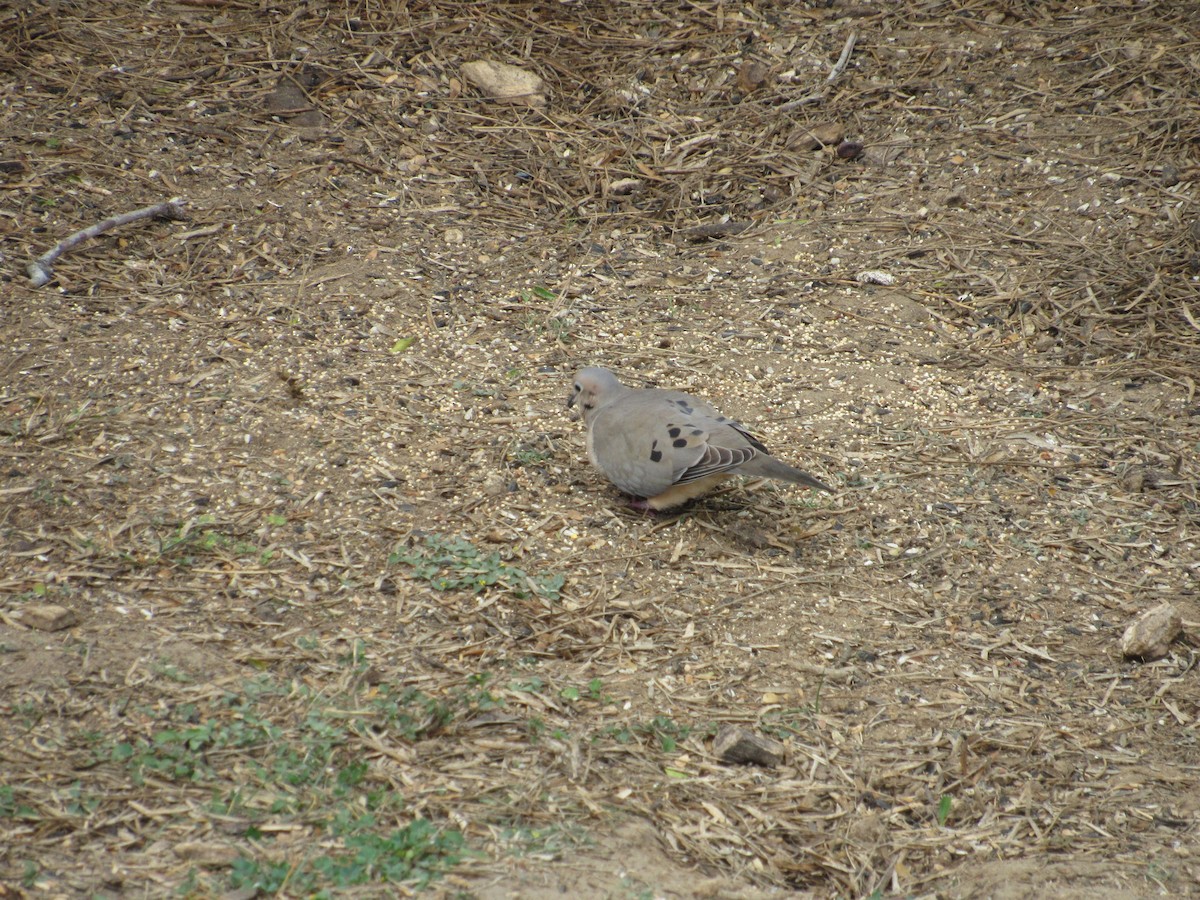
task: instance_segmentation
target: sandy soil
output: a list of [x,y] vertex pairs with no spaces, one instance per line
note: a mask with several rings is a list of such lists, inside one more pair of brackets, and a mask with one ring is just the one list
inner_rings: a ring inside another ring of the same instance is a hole
[[[1188,4],[825,4],[116,2],[0,5],[0,868],[1,896],[389,896],[423,889],[458,897],[1200,897],[1196,649],[1200,528],[1198,471],[1200,47]],[[686,388],[752,426],[778,455],[838,487],[831,498],[773,483],[736,482],[678,515],[640,516],[585,461],[583,428],[564,408],[574,370],[608,365],[633,384]],[[178,195],[189,218],[131,223],[73,249],[35,289],[24,266],[77,228]],[[542,76],[545,103],[484,98],[461,67],[490,58]],[[1169,601],[1183,628],[1161,659],[1126,659],[1119,640],[1134,616]],[[714,733],[728,723],[780,743],[779,766],[732,765],[713,752]]]

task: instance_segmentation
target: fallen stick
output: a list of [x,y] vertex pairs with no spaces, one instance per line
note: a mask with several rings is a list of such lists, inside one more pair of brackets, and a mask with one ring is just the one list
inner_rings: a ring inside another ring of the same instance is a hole
[[828,94],[833,84],[844,72],[848,64],[858,38],[855,33],[851,33],[844,45],[839,58],[826,79],[821,89],[802,98],[785,103],[779,106],[776,111],[781,112],[789,111],[811,103],[818,103],[823,101]]
[[49,251],[28,265],[27,270],[33,286],[40,287],[48,283],[53,277],[53,266],[57,259],[65,253],[84,241],[120,226],[142,219],[156,217],[174,219],[180,219],[185,217],[186,200],[177,197],[170,200],[123,214],[111,217],[73,234],[61,241]]

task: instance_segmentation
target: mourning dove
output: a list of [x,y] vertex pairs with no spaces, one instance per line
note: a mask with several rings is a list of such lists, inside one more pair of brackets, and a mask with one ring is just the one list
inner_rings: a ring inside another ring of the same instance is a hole
[[662,510],[677,507],[713,489],[720,482],[736,474],[779,479],[832,493],[832,489],[813,477],[772,457],[764,445],[737,422],[723,416],[707,402],[681,392],[662,389],[635,390],[623,385],[611,371],[603,368],[585,368],[576,375],[567,406],[579,405],[587,431],[588,459],[619,489],[636,498],[632,506],[645,510]]

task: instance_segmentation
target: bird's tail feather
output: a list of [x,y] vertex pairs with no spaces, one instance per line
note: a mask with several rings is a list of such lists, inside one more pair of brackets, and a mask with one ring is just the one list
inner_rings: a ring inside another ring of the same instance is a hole
[[830,493],[835,493],[833,489],[807,473],[788,465],[773,457],[765,454],[758,454],[753,459],[738,467],[736,471],[743,474],[771,478],[790,482]]

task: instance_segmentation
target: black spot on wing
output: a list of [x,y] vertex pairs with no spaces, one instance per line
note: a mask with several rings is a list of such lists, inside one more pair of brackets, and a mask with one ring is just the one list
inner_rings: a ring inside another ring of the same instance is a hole
[[657,449],[657,440],[652,442],[649,458],[653,463],[657,463],[661,461],[663,457],[663,452]]
[[[676,438],[672,443],[673,447],[681,449],[688,446],[688,440],[685,438]],[[678,434],[678,431],[675,432]]]
[[672,438],[678,438],[681,433],[682,429],[677,426],[668,426],[668,435]]
[[696,428],[698,429],[692,429],[691,434],[692,436],[699,437],[704,434],[704,430]]

